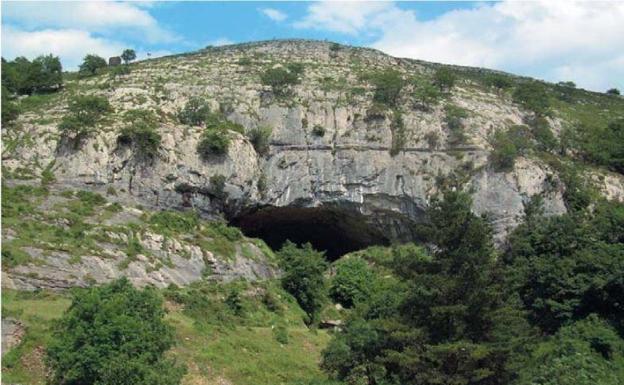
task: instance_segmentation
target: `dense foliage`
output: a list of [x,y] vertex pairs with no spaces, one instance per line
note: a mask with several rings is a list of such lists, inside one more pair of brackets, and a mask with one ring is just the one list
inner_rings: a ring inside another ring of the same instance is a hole
[[581,152],[581,156],[587,160],[596,164],[608,167],[614,171],[624,174],[624,118],[620,118],[610,122],[605,126],[601,126],[597,129],[590,129],[581,126],[574,132],[573,145]]
[[308,314],[308,325],[318,321],[318,316],[326,297],[326,289],[323,275],[327,265],[323,253],[314,250],[309,243],[299,247],[288,240],[279,251],[280,265],[284,272],[282,278],[282,285],[284,289],[294,296],[303,310]]
[[442,67],[437,70],[434,74],[434,84],[438,86],[441,91],[450,91],[455,84],[457,80],[457,76],[448,68]]
[[181,123],[191,125],[198,126],[206,123],[210,118],[211,114],[211,110],[209,105],[205,99],[198,97],[193,97],[188,100],[185,105],[178,113],[178,118]]
[[161,296],[153,289],[137,290],[124,278],[107,285],[76,292],[72,304],[58,324],[52,340],[47,348],[47,357],[53,375],[54,383],[70,385],[85,384],[126,384],[130,385],[151,384],[171,385],[178,384],[186,370],[164,357],[164,353],[174,344],[173,328],[163,321],[164,313]]
[[10,92],[22,95],[29,95],[36,93],[47,92],[57,90],[62,86],[62,66],[58,57],[51,54],[38,56],[32,62],[24,57],[19,57],[12,61],[7,61],[2,58],[2,85]]
[[136,53],[134,49],[126,49],[122,52],[121,56],[122,60],[127,64],[132,61],[136,59]]

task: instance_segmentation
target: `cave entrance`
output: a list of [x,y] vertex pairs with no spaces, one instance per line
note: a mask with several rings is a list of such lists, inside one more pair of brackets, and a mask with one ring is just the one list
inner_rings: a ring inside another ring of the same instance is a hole
[[389,241],[380,230],[369,224],[361,214],[348,210],[330,207],[317,207],[313,208],[297,207],[266,207],[238,216],[230,222],[241,229],[245,235],[263,239],[272,249],[277,250],[288,240],[298,244],[311,243],[316,250],[325,251],[327,259],[332,261],[347,253],[365,248],[374,245],[388,245]]

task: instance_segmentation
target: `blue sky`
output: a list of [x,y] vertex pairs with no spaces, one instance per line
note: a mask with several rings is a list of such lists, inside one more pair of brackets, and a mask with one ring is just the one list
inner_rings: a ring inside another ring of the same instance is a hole
[[190,51],[207,46],[279,38],[300,38],[325,39],[347,44],[377,48],[392,55],[448,63],[494,68],[553,81],[572,80],[582,87],[599,91],[612,87],[624,88],[624,2],[577,2],[545,0],[526,2],[508,1],[490,2],[230,2],[2,2],[2,56],[10,60],[19,55],[31,57],[50,52],[59,55],[66,68],[75,69],[85,53],[95,53],[106,57],[118,54],[123,48],[132,47],[143,57],[149,53],[153,56]]

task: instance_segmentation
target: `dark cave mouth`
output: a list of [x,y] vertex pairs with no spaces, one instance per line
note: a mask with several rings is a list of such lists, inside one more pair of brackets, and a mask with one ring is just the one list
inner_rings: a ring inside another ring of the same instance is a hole
[[306,207],[267,207],[248,212],[232,219],[231,224],[240,228],[246,236],[260,238],[264,240],[273,250],[279,250],[284,243],[288,240],[300,245],[309,242],[316,250],[324,251],[327,259],[333,261],[345,254],[375,245],[389,245],[389,239],[383,235],[380,229],[370,225],[362,214],[345,209],[321,206],[312,208]]

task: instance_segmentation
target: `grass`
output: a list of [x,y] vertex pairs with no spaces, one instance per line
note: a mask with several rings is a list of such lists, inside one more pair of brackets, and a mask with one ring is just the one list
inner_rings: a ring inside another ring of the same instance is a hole
[[[301,319],[302,313],[293,300],[279,289],[276,282],[261,283],[257,286],[239,282],[230,284],[204,284],[205,296],[212,301],[224,303],[223,295],[235,287],[246,287],[248,291],[262,287],[279,296],[277,300],[283,311],[280,315],[268,311],[262,302],[264,297],[241,294],[244,311],[244,316],[222,320],[214,318],[202,323],[202,316],[190,316],[179,303],[168,302],[166,319],[175,327],[178,344],[168,353],[187,365],[189,371],[181,384],[202,384],[265,385],[305,383],[313,379],[324,377],[318,366],[321,350],[327,345],[330,335],[323,331],[311,331],[304,326]],[[42,352],[49,339],[54,320],[59,319],[70,304],[67,294],[42,291],[33,293],[2,290],[3,314],[15,317],[23,322],[27,331],[22,343],[3,356],[3,383],[45,384],[45,369]],[[288,343],[284,344],[277,341],[274,329],[275,325],[287,325]]]

